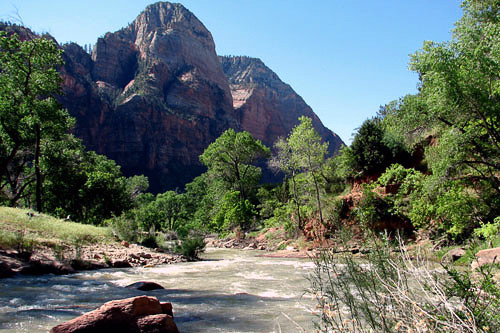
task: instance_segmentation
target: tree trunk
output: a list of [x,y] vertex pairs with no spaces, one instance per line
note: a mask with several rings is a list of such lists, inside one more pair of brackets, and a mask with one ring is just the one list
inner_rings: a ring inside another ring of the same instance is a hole
[[296,182],[295,179],[295,171],[293,171],[292,174],[293,192],[294,196],[294,200],[296,204],[297,213],[298,223],[298,230],[303,231],[303,225],[300,213],[300,207],[298,199]]
[[316,198],[319,212],[321,225],[322,223],[323,225],[323,220],[321,203],[319,191],[319,187],[317,182],[316,177],[314,172],[312,172],[312,175],[315,187],[316,193]]
[[41,131],[40,124],[36,124],[35,127],[36,142],[35,153],[35,170],[36,186],[36,190],[35,194],[36,198],[36,208],[39,213],[42,212],[42,184],[40,165]]

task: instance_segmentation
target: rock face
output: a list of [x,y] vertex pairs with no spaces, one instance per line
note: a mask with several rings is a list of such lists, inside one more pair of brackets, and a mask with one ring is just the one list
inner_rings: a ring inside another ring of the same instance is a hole
[[260,140],[270,148],[279,136],[286,137],[295,126],[299,124],[298,118],[303,115],[312,119],[314,128],[321,136],[325,142],[329,142],[329,150],[331,154],[339,150],[343,143],[339,137],[323,125],[318,117],[299,95],[287,84],[281,81],[279,77],[259,59],[241,56],[237,57],[219,57],[226,75],[229,81],[233,102],[233,106],[238,114],[242,129],[251,133],[256,138]]
[[50,333],[82,333],[86,332],[99,333],[117,332],[126,333],[152,332],[163,333],[177,333],[179,332],[173,319],[172,307],[170,303],[160,303],[155,297],[139,296],[133,298],[111,301],[106,303],[96,310],[86,313],[81,316],[59,325],[51,329]]
[[76,135],[82,139],[87,148],[107,156],[119,163],[125,175],[144,174],[149,177],[151,190],[155,192],[182,186],[204,170],[197,157],[228,127],[240,129],[234,110],[228,83],[216,54],[215,47],[211,34],[195,16],[181,5],[160,2],[149,6],[127,27],[114,33],[108,33],[97,41],[91,56],[75,44],[64,46],[66,64],[63,70],[64,94],[61,101],[77,119]]
[[195,16],[180,4],[159,2],[149,6],[128,26],[114,33],[107,33],[97,41],[91,55],[75,44],[63,45],[65,64],[61,71],[63,79],[63,92],[60,101],[78,121],[73,134],[82,139],[85,146],[116,161],[126,176],[144,173],[149,179],[151,192],[161,192],[167,189],[183,188],[185,184],[205,170],[197,156],[226,129],[246,130],[270,147],[278,136],[286,136],[298,122],[298,116],[305,115],[312,118],[315,128],[329,144],[330,154],[338,150],[342,143],[339,137],[323,126],[311,109],[293,90],[259,60],[246,57],[218,58],[211,34]]

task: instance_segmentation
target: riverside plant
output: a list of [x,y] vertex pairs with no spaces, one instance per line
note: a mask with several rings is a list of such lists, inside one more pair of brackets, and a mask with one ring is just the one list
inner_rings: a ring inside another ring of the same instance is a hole
[[387,240],[374,240],[372,250],[364,262],[346,253],[338,255],[326,249],[315,261],[315,272],[310,276],[311,292],[317,300],[318,316],[317,328],[323,332],[487,332],[500,332],[500,290],[487,266],[472,274],[468,272],[459,272],[453,269],[428,262],[419,252],[412,256],[399,238],[396,247],[391,247]]

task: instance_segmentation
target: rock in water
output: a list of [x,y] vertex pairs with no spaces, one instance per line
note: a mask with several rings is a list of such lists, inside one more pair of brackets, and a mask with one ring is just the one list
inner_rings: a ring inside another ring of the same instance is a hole
[[133,283],[129,285],[128,284],[125,288],[141,290],[142,291],[150,291],[160,289],[165,289],[164,287],[154,282],[141,281],[139,282]]
[[173,318],[171,303],[160,303],[155,297],[141,296],[120,300],[109,301],[99,308],[55,327],[51,329],[50,333],[109,333],[113,332],[126,333],[142,333],[146,332],[167,333],[177,333],[179,332]]

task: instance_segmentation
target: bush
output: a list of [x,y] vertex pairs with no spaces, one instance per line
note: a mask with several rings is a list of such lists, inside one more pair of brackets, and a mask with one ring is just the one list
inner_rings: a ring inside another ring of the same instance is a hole
[[181,242],[177,244],[175,251],[180,254],[193,259],[198,258],[200,253],[204,252],[206,246],[205,241],[203,237],[199,235],[191,235],[181,240]]
[[385,219],[391,219],[391,211],[392,205],[384,198],[378,194],[373,190],[371,186],[365,186],[363,190],[363,195],[358,205],[354,209],[354,211],[357,221],[363,226],[370,229],[376,229],[378,223]]
[[318,328],[325,332],[498,332],[500,328],[500,315],[497,310],[500,305],[500,290],[493,280],[491,272],[482,268],[478,280],[473,280],[469,273],[461,273],[447,268],[439,270],[419,256],[412,260],[408,252],[400,240],[396,254],[387,240],[374,239],[372,252],[367,256],[367,263],[356,260],[349,254],[336,255],[329,251],[324,251],[315,261],[315,270],[310,278],[311,288],[310,292],[315,295],[320,309]]
[[138,226],[136,221],[132,213],[126,213],[112,219],[111,220],[111,225],[113,232],[119,239],[124,240],[130,243],[135,243],[138,239]]
[[158,248],[157,238],[155,237],[154,233],[149,233],[141,240],[140,245],[150,248]]

